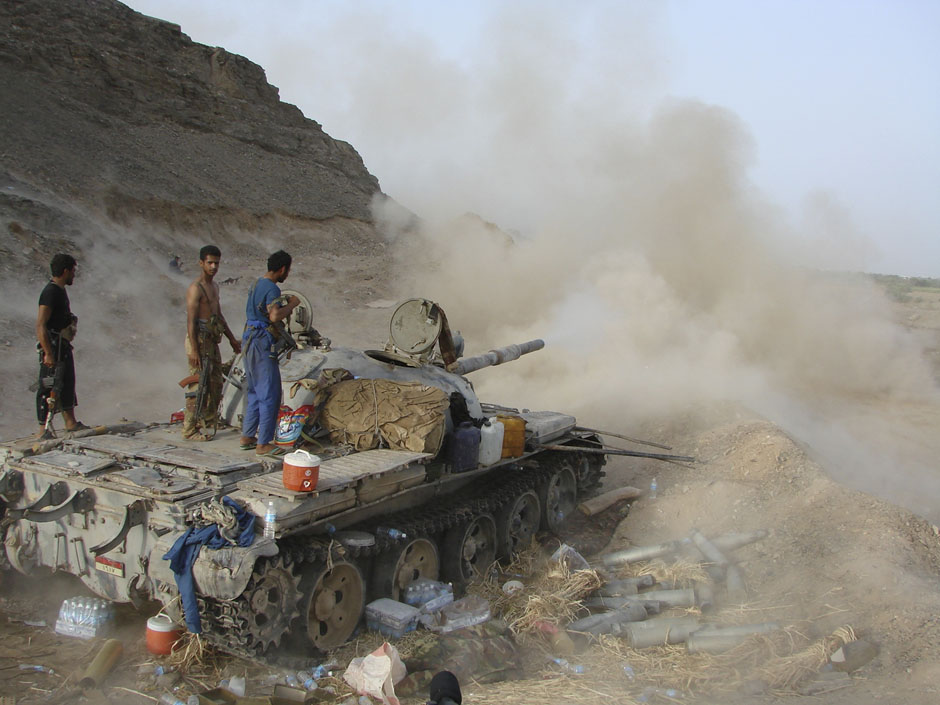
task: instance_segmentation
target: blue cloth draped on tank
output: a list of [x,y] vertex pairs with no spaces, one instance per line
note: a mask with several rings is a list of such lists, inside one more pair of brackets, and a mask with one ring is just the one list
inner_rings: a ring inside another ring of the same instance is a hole
[[[221,534],[216,524],[206,526],[189,528],[179,537],[163,558],[170,561],[170,567],[174,574],[181,599],[187,627],[191,633],[201,634],[201,623],[195,591],[195,585],[192,569],[202,546],[206,545],[211,549],[219,549],[231,544]],[[235,511],[238,528],[237,546],[246,547],[253,543],[255,535],[254,528],[256,516],[227,496],[222,498],[222,503]]]

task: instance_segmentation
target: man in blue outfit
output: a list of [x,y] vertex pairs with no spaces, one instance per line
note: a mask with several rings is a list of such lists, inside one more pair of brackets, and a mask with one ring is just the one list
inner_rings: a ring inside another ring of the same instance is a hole
[[278,284],[283,283],[289,275],[292,259],[288,253],[280,250],[268,257],[267,273],[256,282],[249,293],[246,309],[246,325],[242,340],[242,349],[244,357],[246,399],[242,430],[241,449],[255,448],[257,454],[262,455],[272,451],[277,417],[281,400],[281,382],[276,344],[277,328],[273,325],[288,317],[300,301],[292,295],[282,302]]

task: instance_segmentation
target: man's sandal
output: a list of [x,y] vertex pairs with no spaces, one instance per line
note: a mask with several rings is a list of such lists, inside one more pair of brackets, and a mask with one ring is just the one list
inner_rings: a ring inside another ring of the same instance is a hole
[[66,431],[70,433],[87,430],[91,430],[91,427],[86,425],[81,422],[77,422],[74,426],[70,428],[66,428]]
[[251,450],[257,447],[257,442],[254,440],[246,442],[240,444],[240,450],[246,451]]

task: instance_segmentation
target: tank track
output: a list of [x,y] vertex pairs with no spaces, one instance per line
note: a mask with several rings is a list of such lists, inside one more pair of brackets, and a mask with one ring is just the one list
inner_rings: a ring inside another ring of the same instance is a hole
[[[365,565],[381,554],[414,537],[438,537],[448,530],[467,522],[481,514],[495,514],[504,506],[525,492],[534,489],[561,466],[567,465],[576,470],[580,498],[597,486],[602,476],[603,456],[545,452],[536,459],[528,459],[516,465],[494,483],[492,476],[482,477],[454,495],[413,508],[382,517],[380,524],[399,528],[409,539],[394,539],[377,535],[375,545],[367,547],[342,547],[323,536],[299,535],[278,539],[279,556],[275,557],[296,574],[302,571],[325,567],[330,559],[339,560],[343,559]],[[213,645],[229,653],[255,660],[278,660],[286,653],[283,639],[277,648],[260,638],[254,626],[252,606],[249,601],[250,587],[233,600],[222,600],[205,596],[198,597],[204,637]],[[284,615],[283,633],[297,629],[296,615]],[[375,532],[376,523],[369,522],[352,528]]]

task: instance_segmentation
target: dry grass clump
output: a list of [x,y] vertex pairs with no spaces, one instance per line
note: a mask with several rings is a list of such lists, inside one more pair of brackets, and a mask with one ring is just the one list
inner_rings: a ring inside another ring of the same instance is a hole
[[639,562],[622,566],[617,573],[617,577],[622,578],[638,577],[652,573],[657,583],[673,583],[677,585],[690,586],[697,582],[701,583],[710,582],[710,578],[700,562],[685,558],[679,558],[669,563],[665,562],[659,559],[645,562]]
[[635,705],[642,690],[627,691],[619,681],[600,681],[596,678],[556,675],[540,679],[515,680],[488,684],[483,689],[474,683],[461,684],[465,702],[472,702],[476,705],[530,705],[534,703],[562,703],[566,705],[596,705],[601,702],[607,705]]
[[[552,561],[539,552],[538,546],[534,546],[518,555],[498,578],[490,574],[483,580],[471,586],[468,591],[486,598],[490,603],[493,615],[504,619],[515,634],[536,631],[538,622],[547,622],[562,626],[571,621],[582,606],[582,600],[602,585],[603,581],[596,571],[591,569],[570,571],[566,561]],[[508,596],[502,589],[502,584],[509,579],[518,579],[524,584],[524,588]]]
[[683,644],[635,650],[623,641],[611,636],[602,636],[598,644],[601,654],[591,657],[597,665],[617,663],[629,663],[635,671],[638,683],[662,684],[687,691],[715,693],[736,691],[747,681],[761,681],[767,689],[791,692],[808,679],[814,676],[827,661],[830,654],[844,644],[854,640],[855,636],[851,627],[844,626],[825,638],[812,642],[792,627],[769,633],[752,635],[731,650],[718,654],[689,654]]
[[200,671],[207,671],[218,667],[219,656],[202,638],[200,634],[186,632],[180,639],[174,649],[165,661],[166,665],[172,666],[181,672]]

